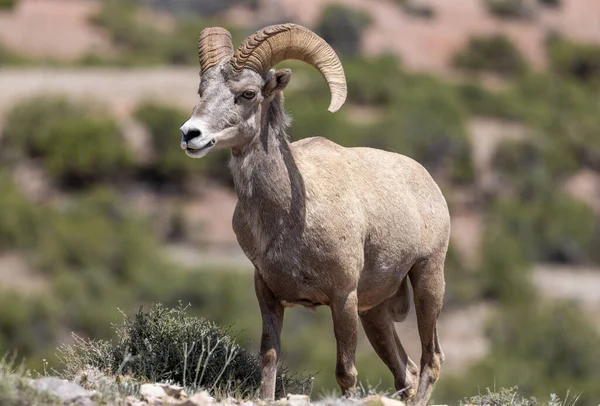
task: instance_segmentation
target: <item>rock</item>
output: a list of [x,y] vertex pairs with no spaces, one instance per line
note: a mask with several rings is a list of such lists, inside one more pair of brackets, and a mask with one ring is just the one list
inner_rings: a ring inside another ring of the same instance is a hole
[[164,398],[168,397],[163,388],[161,384],[144,384],[140,386],[140,391],[139,393],[143,400],[147,401],[149,403],[158,403],[162,404],[164,399]]
[[288,394],[287,397],[287,404],[293,406],[301,406],[310,405],[310,397],[307,395]]
[[74,383],[54,377],[45,377],[40,379],[30,381],[30,385],[35,389],[41,392],[47,392],[61,400],[65,404],[77,404],[83,406],[91,406],[97,404],[91,398],[97,393],[94,391],[89,391]]
[[155,384],[143,384],[140,388],[140,395],[144,401],[148,402],[151,405],[174,404],[179,404],[187,400],[187,395],[182,387],[175,385],[153,383]]
[[187,396],[183,388],[179,386],[175,385],[171,385],[163,384],[162,387],[167,396],[176,400],[183,400],[187,398]]
[[364,404],[370,406],[407,406],[404,402],[379,395],[373,395],[363,399]]
[[127,396],[125,400],[125,405],[128,406],[148,406],[148,403],[144,401],[140,400],[134,396]]
[[197,392],[195,393],[187,399],[177,404],[179,406],[200,406],[211,405],[215,400],[209,395],[207,391],[203,391],[201,392]]

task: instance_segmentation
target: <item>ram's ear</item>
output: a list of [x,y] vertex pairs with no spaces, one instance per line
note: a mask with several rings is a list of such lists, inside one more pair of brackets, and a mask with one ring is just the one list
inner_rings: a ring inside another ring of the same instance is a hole
[[280,92],[283,91],[290,81],[291,77],[291,69],[281,69],[274,71],[273,70],[268,73],[262,90],[264,97],[270,101]]

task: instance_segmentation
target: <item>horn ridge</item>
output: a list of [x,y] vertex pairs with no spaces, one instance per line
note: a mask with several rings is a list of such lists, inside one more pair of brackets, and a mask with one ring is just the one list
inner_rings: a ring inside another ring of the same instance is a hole
[[201,74],[220,62],[222,59],[233,56],[233,48],[231,34],[225,29],[221,27],[210,27],[204,29],[200,34],[198,42],[198,52]]
[[242,69],[247,68],[256,71],[264,77],[272,67],[285,60],[294,59],[306,62],[319,70],[327,82],[331,91],[332,99],[328,110],[335,113],[345,102],[347,92],[346,81],[342,65],[336,53],[327,42],[309,29],[295,24],[287,23],[266,27],[250,35],[236,50],[231,61],[233,70],[239,73]]

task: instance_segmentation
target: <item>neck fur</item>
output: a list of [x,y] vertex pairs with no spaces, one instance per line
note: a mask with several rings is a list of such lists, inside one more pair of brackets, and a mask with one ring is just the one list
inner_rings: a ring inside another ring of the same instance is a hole
[[280,230],[285,229],[284,225],[290,223],[303,224],[304,212],[304,200],[305,194],[303,181],[295,162],[285,131],[289,124],[290,119],[285,113],[281,96],[277,96],[263,113],[261,133],[246,145],[236,154],[231,157],[230,165],[239,202],[245,217],[252,229],[260,229],[264,231],[275,228]]

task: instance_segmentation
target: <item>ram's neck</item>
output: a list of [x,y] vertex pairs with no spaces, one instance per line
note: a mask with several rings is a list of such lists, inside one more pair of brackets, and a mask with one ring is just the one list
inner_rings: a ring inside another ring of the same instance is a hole
[[263,131],[240,151],[232,156],[230,163],[236,191],[239,201],[239,206],[249,226],[269,239],[269,235],[274,236],[292,228],[302,227],[304,220],[304,211],[305,193],[303,181],[295,162],[285,131],[289,118],[285,115],[281,99],[277,99],[272,102],[269,110],[263,118]]

